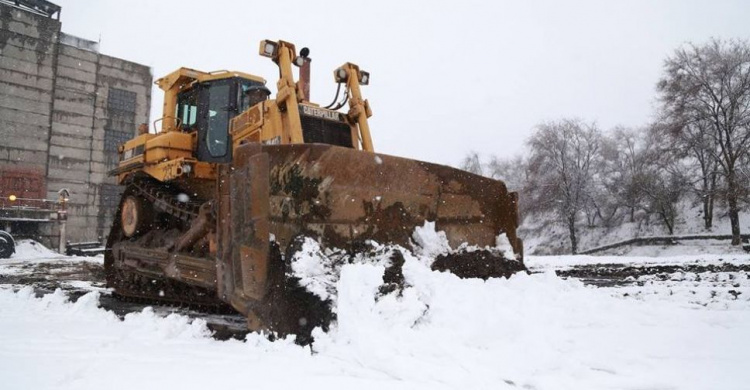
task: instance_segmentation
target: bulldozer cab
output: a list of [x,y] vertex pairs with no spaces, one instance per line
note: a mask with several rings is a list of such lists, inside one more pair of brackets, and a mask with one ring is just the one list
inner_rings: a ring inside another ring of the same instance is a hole
[[243,111],[266,99],[270,92],[261,82],[239,77],[228,78],[196,83],[177,95],[176,120],[181,131],[189,133],[195,133],[198,142],[195,152],[195,158],[200,161],[222,163],[230,162],[232,158],[231,138],[229,132],[230,120]]

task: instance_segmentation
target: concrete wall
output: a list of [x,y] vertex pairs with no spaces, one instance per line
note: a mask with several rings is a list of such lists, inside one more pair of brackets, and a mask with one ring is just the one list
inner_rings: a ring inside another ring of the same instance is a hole
[[0,165],[20,165],[42,168],[46,166],[51,113],[55,53],[57,48],[57,38],[60,31],[60,23],[52,19],[40,17],[0,3]]
[[[105,141],[112,130],[121,139],[125,133],[129,138],[136,133],[137,124],[149,122],[150,95],[152,75],[149,67],[98,53],[98,43],[64,34],[58,21],[0,3],[0,166],[21,166],[44,167],[47,199],[57,199],[60,188],[69,188],[67,239],[71,241],[88,241],[103,238],[107,235],[114,210],[106,207],[113,202],[102,201],[102,192],[111,194],[115,190],[113,179],[106,174],[116,159],[116,150],[105,150]],[[122,121],[123,111],[111,112],[111,92],[133,99],[132,113],[125,113],[126,121]],[[40,224],[40,235],[51,243],[58,233],[57,223]]]

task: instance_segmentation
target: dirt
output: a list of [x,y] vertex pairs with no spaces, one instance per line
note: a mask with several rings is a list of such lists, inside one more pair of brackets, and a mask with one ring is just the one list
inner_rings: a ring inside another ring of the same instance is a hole
[[507,278],[518,272],[529,272],[522,261],[506,258],[500,253],[496,251],[484,250],[478,250],[474,251],[462,251],[438,256],[431,268],[435,271],[450,272],[461,278],[479,278],[486,280],[493,277],[498,278],[502,277]]
[[605,287],[610,286],[620,286],[634,284],[640,276],[653,275],[657,281],[665,281],[670,279],[674,273],[679,272],[700,274],[705,273],[738,272],[750,273],[750,264],[737,265],[729,263],[722,263],[717,265],[709,264],[664,265],[644,266],[637,266],[625,264],[601,264],[578,266],[569,269],[555,271],[559,277],[571,277],[579,279],[588,284]]

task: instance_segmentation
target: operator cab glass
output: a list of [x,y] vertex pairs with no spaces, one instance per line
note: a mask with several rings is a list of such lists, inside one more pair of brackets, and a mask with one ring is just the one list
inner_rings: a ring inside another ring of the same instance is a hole
[[268,91],[261,82],[234,77],[195,84],[179,94],[176,115],[182,131],[187,132],[197,132],[198,146],[195,156],[199,161],[214,162],[231,162],[231,138],[229,134],[229,128],[230,120],[248,107],[258,103],[261,93],[244,93],[250,91],[263,90]]
[[270,90],[263,85],[252,81],[243,80],[240,85],[239,98],[240,103],[239,106],[239,113],[243,112],[249,108],[263,101],[267,100],[270,94]]

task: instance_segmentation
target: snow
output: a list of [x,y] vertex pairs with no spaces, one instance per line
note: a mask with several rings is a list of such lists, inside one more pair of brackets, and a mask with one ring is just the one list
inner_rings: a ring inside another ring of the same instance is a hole
[[29,265],[45,263],[54,263],[58,264],[88,262],[87,263],[103,264],[103,255],[89,257],[67,256],[60,254],[45,247],[41,244],[33,240],[26,239],[16,241],[15,253],[8,259],[0,259],[0,275],[16,275],[31,272]]
[[16,242],[15,252],[10,258],[14,260],[22,260],[42,258],[43,257],[58,256],[59,254],[47,248],[35,241],[31,240],[20,240]]
[[750,263],[750,254],[740,254],[730,253],[726,254],[678,255],[660,257],[640,256],[615,256],[611,255],[605,256],[581,255],[547,256],[528,256],[523,261],[530,270],[566,269],[574,266],[604,264],[614,264],[625,265],[629,264],[644,265],[679,265],[702,264],[718,264],[722,263],[739,264],[745,264]]
[[322,249],[319,243],[311,238],[305,236],[301,249],[294,254],[291,260],[291,267],[292,271],[290,275],[299,279],[299,284],[311,293],[317,296],[322,300],[334,303],[333,310],[337,310],[335,304],[337,297],[337,286],[343,266],[347,264],[358,264],[367,263],[380,266],[383,271],[390,263],[390,258],[395,250],[407,251],[399,246],[384,246],[372,241],[367,242],[373,249],[369,256],[358,254],[353,257],[343,250],[330,248]]
[[[294,344],[290,338],[270,342],[262,335],[250,334],[245,341],[212,339],[204,321],[177,315],[160,316],[150,309],[128,315],[122,320],[98,306],[99,292],[88,293],[72,304],[61,290],[38,298],[29,287],[20,290],[0,289],[0,376],[3,389],[93,389],[174,388],[182,390],[231,387],[330,389],[349,388],[376,389],[744,389],[750,352],[750,282],[745,272],[705,273],[674,272],[661,284],[651,276],[639,277],[642,287],[602,288],[587,286],[578,280],[558,278],[551,269],[578,264],[615,263],[645,263],[708,264],[721,261],[748,265],[750,257],[738,255],[686,255],[663,258],[608,256],[529,257],[528,262],[540,274],[517,274],[510,279],[462,280],[451,274],[432,272],[421,256],[404,250],[405,289],[382,296],[379,289],[391,247],[374,245],[371,263],[360,257],[340,266],[340,277],[315,288],[334,302],[338,320],[329,332],[316,331],[314,344],[305,348]],[[299,275],[309,275],[311,281],[323,271],[307,258],[336,256],[311,240],[304,242]],[[50,261],[50,251],[27,261]]]
[[496,239],[496,249],[500,250],[505,258],[510,259],[516,260],[516,256],[511,245],[509,240],[506,234],[502,232]]
[[305,237],[301,250],[295,253],[291,260],[292,275],[300,279],[299,284],[318,297],[323,301],[330,300],[335,293],[337,278],[333,262],[329,261],[318,243],[309,237]]
[[448,253],[451,249],[445,232],[435,230],[435,222],[425,221],[423,226],[417,226],[412,236],[415,244],[415,254],[430,258],[434,258],[442,254]]

